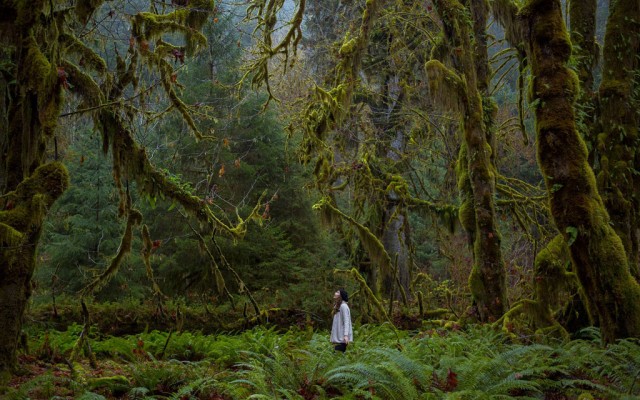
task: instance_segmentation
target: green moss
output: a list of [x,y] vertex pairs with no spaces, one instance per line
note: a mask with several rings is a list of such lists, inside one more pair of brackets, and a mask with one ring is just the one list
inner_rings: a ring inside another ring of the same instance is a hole
[[105,102],[104,94],[102,90],[91,76],[81,71],[79,67],[66,61],[62,63],[64,70],[68,73],[72,86],[73,84],[72,92],[81,96],[85,104],[90,107],[97,106]]
[[[640,286],[630,275],[624,249],[620,239],[609,225],[609,217],[596,188],[595,176],[588,164],[586,146],[576,130],[573,102],[576,93],[571,88],[575,86],[576,77],[568,71],[567,63],[569,56],[567,39],[559,0],[536,0],[530,2],[527,11],[523,16],[531,17],[532,30],[529,55],[533,74],[536,78],[534,95],[541,104],[536,111],[538,138],[538,155],[550,196],[551,211],[558,230],[566,234],[571,230],[577,233],[570,248],[571,256],[577,276],[586,296],[589,310],[595,313],[601,326],[604,340],[609,341],[628,336],[640,337]],[[552,190],[555,185],[561,185],[561,190]],[[550,85],[554,88],[543,87],[542,83]],[[556,87],[562,87],[565,91],[557,91]]]
[[28,85],[26,88],[45,95],[51,91],[49,89],[52,84],[52,77],[57,77],[57,71],[46,56],[42,53],[34,36],[30,35],[26,40],[24,45],[26,49],[26,55],[22,72],[27,79]]
[[130,381],[124,376],[120,375],[113,376],[94,378],[87,380],[87,388],[90,390],[102,389],[103,388],[109,389],[112,394],[121,393],[123,394],[130,389],[131,385]]
[[[9,245],[16,245],[23,240],[39,234],[46,212],[53,203],[66,189],[69,185],[69,178],[67,170],[61,163],[53,162],[40,167],[29,177],[19,184],[15,191],[6,195],[14,204],[14,209],[0,211],[0,243],[5,243]],[[25,256],[16,252],[13,262],[18,262],[18,258]]]
[[460,76],[437,60],[430,60],[425,65],[425,71],[428,77],[429,89],[431,94],[436,102],[444,107],[457,107],[462,98],[466,96],[466,86]]
[[346,37],[345,40],[341,47],[339,51],[340,56],[346,56],[352,53],[355,49],[357,44],[357,39],[353,38],[349,40]]
[[573,275],[567,273],[567,266],[570,262],[570,252],[563,235],[556,235],[536,256],[534,266],[534,281],[535,297],[538,302],[546,307],[552,308],[556,309],[560,305],[560,296],[562,292],[572,288],[577,283]]
[[213,1],[207,0],[192,0],[187,8],[181,8],[167,14],[158,14],[147,12],[138,13],[132,20],[132,31],[134,35],[139,42],[146,41],[148,47],[148,41],[160,38],[164,35],[170,33],[184,33],[186,40],[186,48],[188,54],[193,54],[198,47],[206,45],[206,39],[200,30],[214,9]]
[[101,74],[105,73],[107,69],[106,61],[93,50],[87,46],[76,37],[69,34],[61,34],[59,40],[67,46],[67,51],[70,53],[77,54],[85,66],[92,69]]

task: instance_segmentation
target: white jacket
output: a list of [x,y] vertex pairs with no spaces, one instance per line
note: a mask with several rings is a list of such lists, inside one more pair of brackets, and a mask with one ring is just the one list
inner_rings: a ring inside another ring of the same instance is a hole
[[353,332],[349,307],[346,302],[343,301],[340,306],[340,310],[334,314],[331,333],[330,341],[333,343],[344,343],[344,335],[348,336],[349,342],[353,342]]

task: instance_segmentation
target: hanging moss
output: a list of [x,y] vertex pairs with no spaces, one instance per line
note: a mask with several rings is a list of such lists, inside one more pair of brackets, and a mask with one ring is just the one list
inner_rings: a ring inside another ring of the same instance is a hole
[[94,50],[87,46],[76,37],[69,34],[61,34],[58,40],[67,46],[67,52],[78,55],[77,56],[82,60],[83,64],[101,74],[105,73],[107,70],[107,66],[105,60],[94,51]]
[[381,241],[365,226],[359,223],[351,217],[343,213],[334,206],[326,199],[323,199],[313,207],[316,209],[323,209],[346,221],[351,225],[356,228],[360,241],[370,258],[372,263],[374,263],[382,273],[393,277],[393,264],[390,257]]
[[81,96],[85,105],[89,107],[94,107],[104,103],[105,99],[103,91],[98,85],[92,77],[82,71],[75,65],[64,60],[62,67],[68,75],[68,79],[73,86],[72,92]]
[[458,75],[438,60],[430,60],[425,65],[425,70],[429,80],[429,89],[430,93],[433,97],[435,102],[445,108],[452,108],[455,110],[460,108],[460,103],[466,96],[466,85]]
[[37,93],[50,93],[50,88],[57,79],[57,71],[55,66],[51,64],[48,58],[42,53],[38,44],[34,36],[30,35],[25,40],[24,47],[26,52],[26,56],[20,72],[27,78],[28,86],[26,89],[31,90]]
[[147,42],[144,46],[148,46],[148,42],[160,38],[167,33],[184,33],[187,52],[188,56],[194,54],[197,48],[206,44],[206,39],[200,30],[214,9],[213,1],[207,0],[194,0],[190,2],[188,7],[177,9],[169,14],[158,14],[147,12],[142,12],[135,15],[132,21],[132,32],[139,43]]

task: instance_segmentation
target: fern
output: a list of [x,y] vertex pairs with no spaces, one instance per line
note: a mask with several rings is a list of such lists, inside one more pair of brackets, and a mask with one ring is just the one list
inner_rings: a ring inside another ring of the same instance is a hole
[[75,400],[107,400],[105,396],[96,393],[90,392],[84,392],[81,396],[77,397],[77,399]]

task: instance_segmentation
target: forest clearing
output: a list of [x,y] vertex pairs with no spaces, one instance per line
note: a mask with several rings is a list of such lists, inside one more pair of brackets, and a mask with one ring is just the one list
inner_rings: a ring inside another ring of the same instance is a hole
[[108,0],[0,0],[0,399],[527,399],[637,399],[640,395],[640,9],[639,0]]

